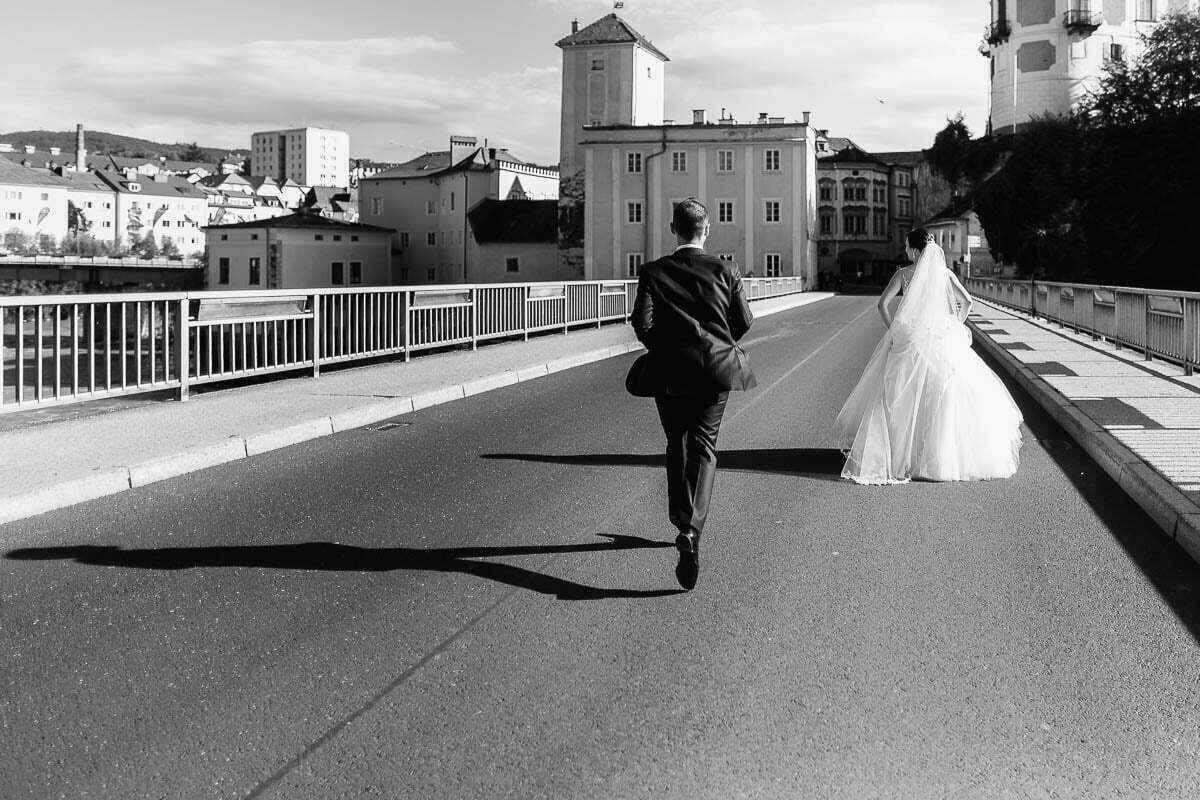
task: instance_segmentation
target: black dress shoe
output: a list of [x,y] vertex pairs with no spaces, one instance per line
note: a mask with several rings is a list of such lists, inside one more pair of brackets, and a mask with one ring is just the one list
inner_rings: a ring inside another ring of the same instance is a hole
[[679,551],[680,557],[675,571],[678,582],[686,590],[692,590],[697,583],[699,566],[699,545],[700,533],[693,531],[680,532],[675,541],[676,547]]

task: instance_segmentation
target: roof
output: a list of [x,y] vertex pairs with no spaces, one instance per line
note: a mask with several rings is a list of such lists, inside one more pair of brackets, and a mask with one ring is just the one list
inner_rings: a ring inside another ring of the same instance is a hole
[[326,230],[332,229],[369,232],[394,233],[393,229],[369,224],[346,222],[317,214],[302,212],[268,219],[219,225],[208,225],[206,230],[252,229],[257,228],[280,228]]
[[962,218],[974,212],[974,193],[963,196],[955,196],[950,203],[921,224],[926,225]]
[[558,41],[555,46],[562,47],[583,46],[634,42],[640,45],[665,61],[671,60],[647,39],[614,13],[610,14]]
[[855,145],[851,144],[833,155],[823,157],[819,159],[819,164],[860,163],[870,163],[883,164],[878,158]]
[[914,166],[924,161],[925,155],[921,149],[916,151],[908,151],[878,152],[873,154],[877,159],[887,164],[897,164],[909,166]]
[[[192,198],[204,198],[205,194],[195,186],[184,179],[176,177],[169,177],[165,180],[159,180],[146,176],[137,176],[133,178],[127,178],[123,174],[110,171],[98,171],[94,173],[117,191],[132,194],[177,198],[183,197]],[[140,188],[136,193],[129,188],[131,183],[136,183]]]
[[827,137],[825,139],[831,151],[838,153],[850,147],[858,147],[851,139],[845,137]]
[[484,199],[475,205],[467,214],[477,243],[552,243],[557,241],[557,200],[508,200]]
[[66,187],[69,182],[55,175],[28,168],[7,159],[0,159],[0,183],[11,185],[26,185]]
[[[488,165],[477,162],[477,157],[481,148],[476,148],[472,153],[456,164],[450,164],[451,151],[437,151],[426,153],[396,167],[369,176],[367,180],[392,179],[402,179],[424,177],[433,177],[458,171],[471,170],[481,171],[491,169]],[[497,156],[501,152],[507,152],[497,150]]]

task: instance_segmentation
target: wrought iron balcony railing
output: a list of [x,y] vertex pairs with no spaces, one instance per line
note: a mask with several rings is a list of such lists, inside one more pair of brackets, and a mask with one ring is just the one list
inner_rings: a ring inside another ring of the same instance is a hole
[[1011,36],[1011,22],[1008,20],[998,20],[989,25],[985,32],[984,39],[990,45],[995,45],[1005,41]]
[[1073,9],[1065,12],[1063,19],[1065,28],[1072,33],[1090,34],[1099,28],[1103,24],[1102,13],[1084,9]]

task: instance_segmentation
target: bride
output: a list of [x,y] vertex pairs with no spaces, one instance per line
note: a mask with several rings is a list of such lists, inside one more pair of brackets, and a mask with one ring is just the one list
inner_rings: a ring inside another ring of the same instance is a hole
[[[842,476],[863,484],[901,484],[915,478],[937,481],[973,480],[1011,477],[1018,468],[1022,416],[1004,385],[970,348],[970,334],[963,323],[971,307],[971,297],[947,266],[944,253],[923,228],[910,232],[906,251],[915,264],[897,271],[877,304],[888,329],[836,419],[838,446],[848,455]],[[903,288],[903,296],[893,319],[887,306]]]

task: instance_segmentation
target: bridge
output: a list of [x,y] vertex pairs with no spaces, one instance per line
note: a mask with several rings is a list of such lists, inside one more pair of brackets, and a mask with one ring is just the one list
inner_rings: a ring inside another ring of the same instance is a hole
[[497,797],[644,798],[1191,797],[1200,775],[1199,594],[1195,500],[1200,494],[1200,398],[1192,295],[1114,288],[975,280],[974,344],[1008,384],[1026,416],[1021,468],[1010,481],[864,488],[841,480],[831,422],[882,332],[872,299],[755,287],[757,320],[746,341],[761,385],[732,398],[721,433],[719,474],[698,588],[685,594],[675,585],[659,427],[650,402],[625,395],[621,380],[638,346],[623,319],[626,286],[518,287],[504,300],[461,286],[430,298],[402,290],[243,298],[127,297],[106,312],[64,299],[4,300],[8,367],[0,449],[0,672],[2,797],[426,798]]

